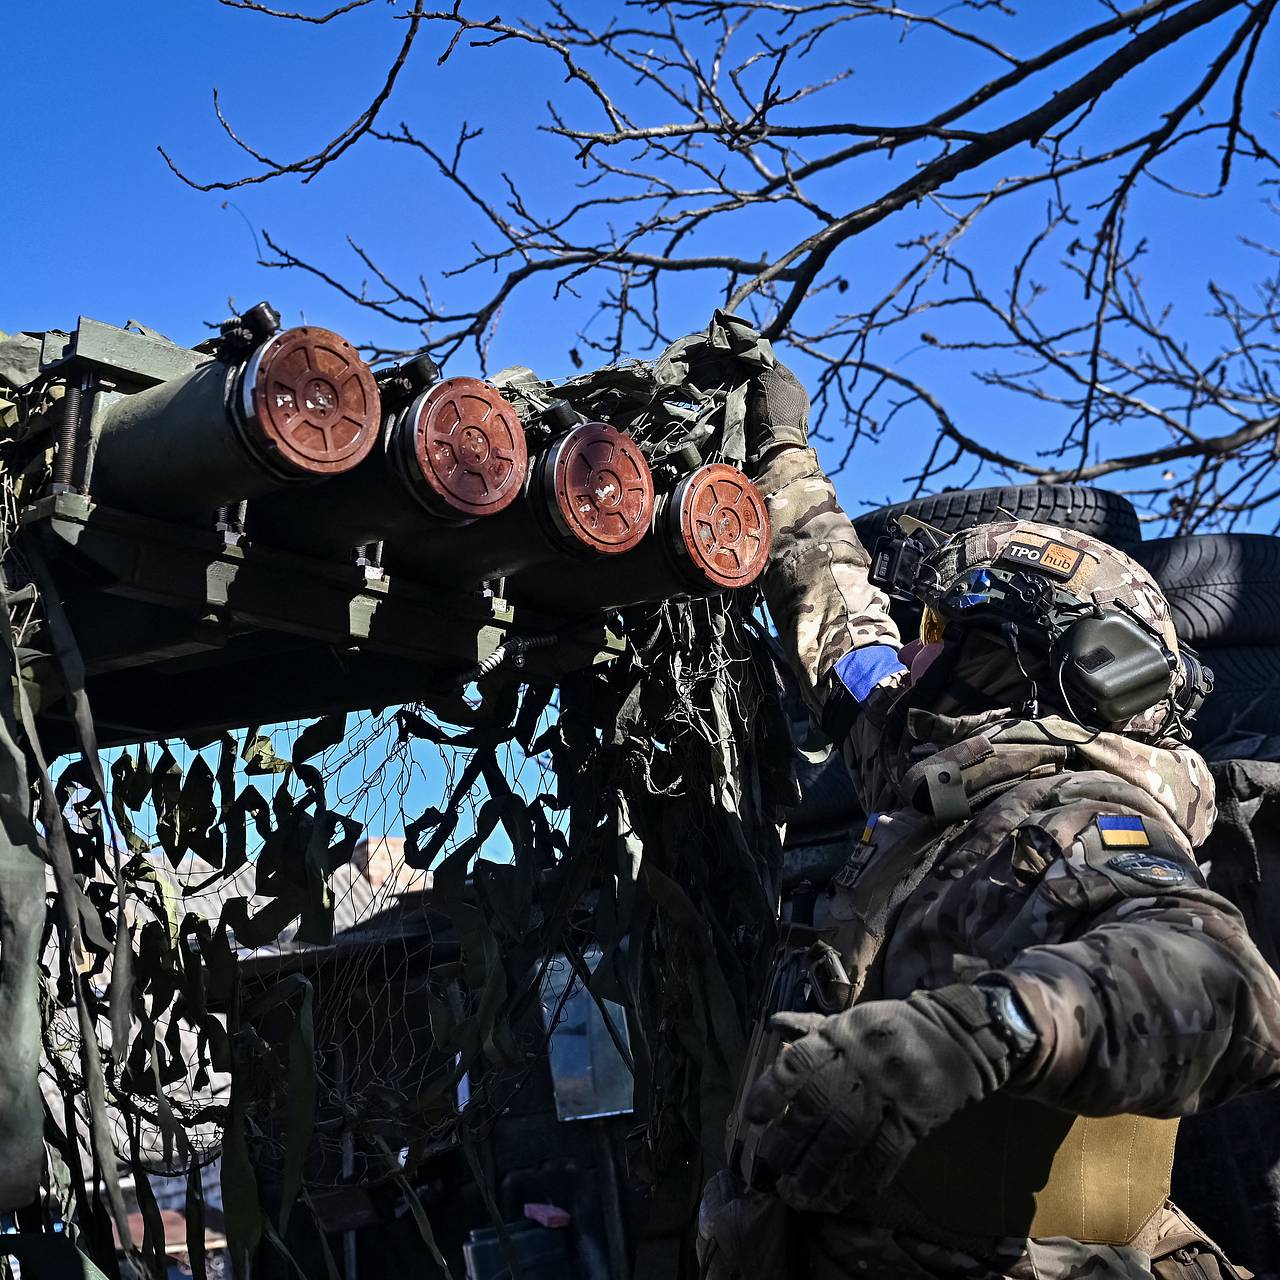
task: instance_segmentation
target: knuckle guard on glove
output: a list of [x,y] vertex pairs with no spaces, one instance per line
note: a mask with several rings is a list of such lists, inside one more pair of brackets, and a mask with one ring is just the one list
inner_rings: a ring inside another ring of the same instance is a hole
[[982,989],[961,984],[932,992],[918,992],[906,999],[869,1002],[817,1022],[805,1036],[784,1048],[775,1065],[758,1080],[748,1100],[751,1119],[766,1126],[760,1142],[760,1156],[778,1177],[777,1193],[795,1208],[832,1212],[846,1207],[854,1198],[877,1191],[894,1176],[918,1141],[958,1112],[1004,1085],[1011,1073],[1010,1049],[994,1028],[993,1016]]
[[757,462],[776,447],[783,445],[807,446],[808,439],[809,398],[802,385],[789,368],[780,363],[771,368],[763,370],[756,378],[748,396],[746,416],[747,444],[751,462]]

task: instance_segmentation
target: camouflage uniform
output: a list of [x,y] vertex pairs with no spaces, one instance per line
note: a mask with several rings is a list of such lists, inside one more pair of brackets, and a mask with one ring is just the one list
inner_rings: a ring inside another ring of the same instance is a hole
[[[1193,855],[1216,818],[1212,780],[1204,763],[1189,747],[1156,738],[1150,718],[1097,734],[1063,717],[1018,718],[1026,683],[1005,647],[978,632],[967,635],[941,678],[914,684],[895,656],[901,641],[885,596],[867,582],[868,557],[811,450],[791,448],[774,455],[756,481],[768,498],[775,536],[765,587],[766,600],[811,709],[839,737],[871,821],[849,864],[818,903],[815,919],[844,959],[854,1000],[896,999],[992,973],[1015,988],[1040,1033],[1039,1045],[1012,1083],[924,1137],[887,1189],[838,1212],[802,1212],[798,1232],[816,1280],[863,1275],[1147,1275],[1157,1240],[1183,1228],[1166,1194],[1176,1117],[1280,1079],[1280,984],[1249,939],[1236,908],[1207,889]],[[1138,816],[1155,860],[1127,860],[1099,841],[1099,815]],[[860,653],[855,715],[840,664]],[[1135,565],[1131,587],[1140,592],[1149,581]]]

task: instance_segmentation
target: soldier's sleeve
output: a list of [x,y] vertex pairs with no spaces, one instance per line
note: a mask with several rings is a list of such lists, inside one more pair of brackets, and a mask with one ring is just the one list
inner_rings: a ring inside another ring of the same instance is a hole
[[1156,820],[1129,813],[1097,814],[1064,856],[1049,869],[1038,891],[1045,920],[1081,918],[1069,940],[1027,948],[999,973],[1018,991],[1041,1036],[1039,1047],[1012,1087],[1017,1093],[1084,1115],[1132,1113],[1166,1117],[1192,1112],[1280,1080],[1280,982],[1250,938],[1238,910],[1207,888],[1184,837]]
[[773,532],[772,551],[763,586],[770,613],[808,706],[832,739],[851,752],[855,766],[867,756],[861,745],[879,719],[875,711],[906,679],[906,669],[897,657],[901,642],[897,626],[889,614],[887,597],[868,581],[869,558],[812,449],[791,448],[776,454],[756,480],[767,500]]

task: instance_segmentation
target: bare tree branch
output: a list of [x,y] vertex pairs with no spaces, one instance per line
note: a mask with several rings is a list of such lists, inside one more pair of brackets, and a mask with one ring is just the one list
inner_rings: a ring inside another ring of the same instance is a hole
[[[1064,6],[1048,39],[1031,50],[1012,4],[961,0],[941,14],[916,13],[888,0],[643,0],[604,20],[581,0],[535,0],[527,18],[471,17],[463,0],[449,8],[410,10],[408,37],[368,109],[348,128],[301,161],[279,161],[239,137],[217,106],[217,121],[262,172],[204,190],[297,175],[307,182],[361,138],[421,156],[424,181],[458,203],[466,231],[411,283],[396,280],[361,237],[348,237],[356,278],[304,259],[270,236],[268,266],[305,271],[443,360],[465,351],[483,367],[497,326],[545,291],[572,309],[577,332],[567,357],[576,367],[586,352],[608,361],[654,349],[698,321],[713,301],[746,312],[775,342],[796,348],[814,389],[815,430],[844,454],[921,424],[934,436],[909,479],[921,491],[978,468],[1033,480],[1125,478],[1154,515],[1187,529],[1245,518],[1270,491],[1276,414],[1277,284],[1265,276],[1247,306],[1239,289],[1203,279],[1222,349],[1194,351],[1138,274],[1149,240],[1131,226],[1133,197],[1142,189],[1212,201],[1243,172],[1280,182],[1273,118],[1251,107],[1250,88],[1279,0],[1146,0],[1123,9],[1107,0],[1096,23]],[[524,100],[548,99],[544,118],[518,121],[531,145],[563,145],[563,174],[534,188],[521,181],[518,144],[508,172],[474,156],[480,125],[452,122],[448,144],[432,126],[376,124],[419,27],[442,35],[441,63],[469,59],[502,75],[504,48],[546,58],[547,84],[523,83]],[[943,361],[957,361],[985,393],[1035,409],[1020,449],[972,424],[932,385]],[[882,101],[871,119],[842,51],[866,45],[872,56],[901,58],[908,93]],[[1007,243],[1004,283],[960,255],[967,238],[1000,207],[1026,234]],[[961,71],[948,101],[924,90],[939,56]],[[705,282],[706,303],[689,316],[689,278]],[[903,348],[931,362],[918,373],[900,367]],[[257,0],[223,1],[269,13]]]

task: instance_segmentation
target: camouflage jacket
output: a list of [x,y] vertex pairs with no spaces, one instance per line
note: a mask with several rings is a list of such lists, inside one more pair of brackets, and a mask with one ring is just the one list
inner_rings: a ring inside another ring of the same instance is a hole
[[[824,1278],[858,1274],[1045,1275],[1084,1266],[1103,1274],[1147,1274],[1152,1243],[1169,1225],[1168,1209],[1137,1222],[1122,1185],[1085,1188],[1067,1216],[1040,1215],[1027,1192],[1045,1181],[1045,1169],[1016,1168],[1034,1128],[1045,1160],[1065,1161],[1064,1148],[1090,1138],[1078,1117],[1124,1117],[1129,1164],[1172,1147],[1141,1118],[1183,1115],[1280,1078],[1280,983],[1253,945],[1234,906],[1208,890],[1193,855],[1215,821],[1212,778],[1200,756],[1184,745],[1086,731],[1062,718],[1023,719],[1007,708],[971,712],[953,688],[980,689],[997,703],[1010,686],[1010,656],[979,644],[961,648],[940,679],[913,681],[896,655],[901,641],[884,597],[867,580],[868,557],[811,450],[777,454],[758,481],[768,500],[776,538],[764,589],[771,614],[812,711],[842,745],[870,816],[850,863],[819,901],[814,921],[836,939],[856,998],[893,998],[996,971],[1017,989],[1040,1031],[1040,1048],[1003,1095],[925,1140],[884,1196],[845,1215],[805,1215],[811,1274]],[[1033,1219],[1056,1224],[1049,1235],[1029,1239]]]

